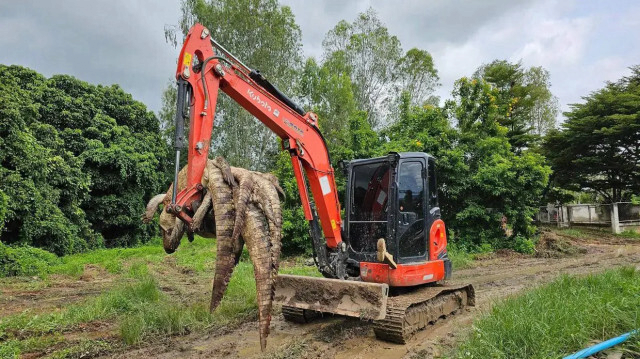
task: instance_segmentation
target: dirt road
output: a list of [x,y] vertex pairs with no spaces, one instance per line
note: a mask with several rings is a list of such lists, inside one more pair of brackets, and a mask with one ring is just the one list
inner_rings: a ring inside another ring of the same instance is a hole
[[[280,315],[274,315],[266,353],[260,353],[257,323],[248,323],[229,332],[203,335],[195,334],[173,338],[162,343],[113,355],[118,358],[143,357],[172,358],[224,358],[228,357],[277,358],[433,358],[449,351],[455,343],[471,326],[473,319],[489,309],[495,301],[523,290],[554,279],[561,274],[585,274],[623,265],[640,266],[640,241],[622,240],[615,238],[593,239],[589,240],[570,238],[572,245],[579,247],[582,253],[574,256],[561,258],[545,258],[527,257],[508,252],[475,262],[474,267],[455,271],[452,283],[474,283],[477,296],[477,306],[450,317],[417,334],[405,345],[390,344],[376,340],[370,325],[353,319],[331,317],[321,319],[311,324],[301,325],[285,323]],[[552,232],[550,236],[557,238]]]

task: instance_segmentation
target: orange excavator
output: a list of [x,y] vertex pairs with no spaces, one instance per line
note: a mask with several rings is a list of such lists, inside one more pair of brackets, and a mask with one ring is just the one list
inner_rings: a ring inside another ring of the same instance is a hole
[[[187,187],[178,193],[175,186],[169,211],[188,224],[205,191],[200,183],[208,157],[218,93],[222,91],[263,123],[281,139],[282,149],[289,153],[299,190],[303,212],[309,224],[315,263],[324,278],[278,275],[275,300],[282,304],[285,319],[297,322],[306,322],[320,313],[332,313],[372,320],[376,337],[401,344],[416,331],[439,319],[474,303],[475,297],[472,285],[448,286],[443,282],[451,276],[452,266],[447,254],[447,240],[445,224],[441,218],[437,195],[435,158],[423,153],[391,153],[383,157],[350,161],[341,166],[347,178],[344,220],[341,216],[341,208],[327,145],[317,125],[317,115],[304,110],[265,79],[261,73],[248,67],[210,37],[208,29],[197,23],[188,32],[179,57],[176,75],[178,90],[176,121],[175,184],[178,176],[181,149],[188,145]],[[185,141],[185,120],[189,121],[189,139]]]

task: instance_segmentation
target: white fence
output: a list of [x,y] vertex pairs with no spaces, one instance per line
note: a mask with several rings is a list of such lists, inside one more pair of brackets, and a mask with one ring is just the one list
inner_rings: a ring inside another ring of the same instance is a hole
[[556,206],[557,205],[548,205],[540,208],[535,220],[539,223],[544,224],[555,224],[560,227],[582,226],[591,227],[611,227],[614,233],[619,233],[625,229],[630,229],[636,227],[640,227],[640,206],[629,202],[622,202],[610,204],[576,204]]

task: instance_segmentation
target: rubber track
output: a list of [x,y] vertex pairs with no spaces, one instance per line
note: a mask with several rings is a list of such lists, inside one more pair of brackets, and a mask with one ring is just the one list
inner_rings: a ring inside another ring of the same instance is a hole
[[472,286],[454,287],[441,287],[422,287],[413,292],[389,298],[387,305],[387,314],[385,319],[374,321],[374,333],[378,339],[396,343],[403,344],[415,333],[438,320],[458,311],[466,306],[475,304],[475,294]]
[[319,316],[319,313],[315,311],[286,306],[282,306],[282,313],[285,320],[291,322],[302,324],[307,323],[311,321],[315,318]]

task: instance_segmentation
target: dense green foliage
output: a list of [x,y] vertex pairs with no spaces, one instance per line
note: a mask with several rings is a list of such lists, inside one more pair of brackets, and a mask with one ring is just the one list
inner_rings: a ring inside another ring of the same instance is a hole
[[[481,66],[471,77],[456,81],[452,99],[441,105],[433,93],[439,79],[430,53],[417,48],[404,52],[399,39],[391,34],[371,8],[351,22],[341,21],[324,37],[322,61],[301,59],[301,34],[290,9],[274,0],[184,0],[180,25],[166,34],[176,43],[195,21],[205,24],[219,41],[250,66],[261,69],[276,85],[319,116],[319,126],[327,141],[334,169],[339,161],[385,155],[391,151],[424,151],[436,157],[438,165],[440,204],[453,241],[462,248],[505,247],[530,252],[534,230],[531,219],[547,185],[550,170],[540,152],[539,139],[555,123],[557,101],[550,91],[549,73],[541,67],[528,68],[501,60]],[[138,217],[147,198],[166,189],[165,161],[172,131],[174,88],[170,88],[164,93],[160,127],[155,116],[117,87],[92,86],[64,75],[47,79],[31,71],[14,67],[2,67],[2,116],[11,120],[2,122],[0,202],[8,201],[0,210],[3,243],[26,243],[61,254],[103,246],[129,245],[147,240],[153,228],[141,224]],[[220,96],[212,149],[216,155],[224,155],[232,165],[272,171],[278,176],[288,196],[284,204],[284,253],[309,252],[308,227],[303,216],[297,188],[288,156],[277,152],[278,142],[268,129],[224,96]],[[339,170],[336,175],[339,193],[344,194],[345,178]],[[510,230],[506,233],[500,224],[505,216]]]
[[1,234],[4,227],[4,224],[5,218],[7,211],[7,204],[8,202],[7,197],[1,189],[0,191],[0,232]]
[[586,191],[594,193],[607,202],[629,201],[640,192],[640,112],[640,66],[634,66],[631,75],[594,92],[585,98],[585,103],[572,105],[572,110],[566,113],[567,121],[562,124],[561,129],[550,132],[546,139],[544,148],[554,170],[553,182],[555,186],[574,191]]
[[0,277],[15,276],[27,276],[38,275],[46,272],[50,266],[58,264],[59,259],[56,255],[44,250],[28,246],[8,246],[0,242]]
[[0,217],[4,216],[4,228],[0,236],[2,242],[27,244],[46,249],[60,255],[103,246],[130,245],[147,240],[152,232],[151,227],[142,224],[139,219],[147,199],[166,185],[164,168],[167,151],[165,144],[160,138],[157,118],[144,105],[134,100],[117,86],[94,86],[69,76],[58,75],[48,79],[31,70],[17,66],[0,66],[0,189],[6,196],[6,203],[0,211]]
[[[637,292],[640,285],[640,273],[633,268],[623,268],[585,277],[574,277],[564,276],[549,284],[495,305],[487,315],[475,323],[470,338],[459,347],[457,358],[559,358],[593,344],[593,340],[604,341],[640,327],[640,297]],[[640,347],[640,342],[636,336],[624,344],[637,352]]]

